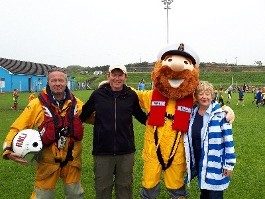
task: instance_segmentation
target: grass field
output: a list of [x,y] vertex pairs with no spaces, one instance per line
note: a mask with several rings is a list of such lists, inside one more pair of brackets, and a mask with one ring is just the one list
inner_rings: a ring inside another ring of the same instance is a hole
[[[253,99],[253,93],[245,93],[245,106],[236,106],[237,98],[237,93],[233,93],[232,103],[230,105],[235,112],[237,118],[233,124],[233,131],[237,158],[237,162],[229,189],[225,191],[225,198],[232,199],[260,199],[265,197],[264,180],[265,182],[265,167],[264,163],[265,159],[264,124],[265,107],[257,108],[251,103]],[[7,161],[0,158],[0,199],[28,199],[33,188],[34,176],[34,166],[23,166],[12,161]],[[10,93],[0,94],[0,109],[1,113],[0,134],[0,141],[2,144],[10,126],[17,116],[21,113],[23,108],[27,105],[29,93],[21,93],[19,99],[19,111],[14,111],[10,109],[12,102],[12,98]],[[85,135],[83,143],[83,171],[82,182],[85,192],[85,199],[90,199],[94,198],[93,178],[91,149],[92,139],[92,126],[85,124]],[[135,121],[136,146],[137,146],[136,158],[134,170],[134,199],[140,198],[139,191],[141,187],[142,165],[141,153],[143,141],[144,127]],[[191,189],[189,189],[191,199],[195,199],[199,198],[199,193],[195,180],[191,185]],[[84,91],[76,91],[74,92],[81,100],[86,101],[91,93],[91,91],[86,90]],[[63,199],[63,192],[60,180],[57,186],[56,199]],[[164,199],[170,198],[169,197],[162,183],[162,189],[159,198]]]

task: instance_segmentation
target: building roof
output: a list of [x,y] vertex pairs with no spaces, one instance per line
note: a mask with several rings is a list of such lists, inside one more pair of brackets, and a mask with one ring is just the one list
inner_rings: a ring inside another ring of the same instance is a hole
[[55,65],[51,65],[36,63],[25,61],[16,60],[3,58],[0,57],[0,66],[4,68],[8,71],[14,74],[18,74],[35,75],[46,75],[46,72],[51,69],[56,67]]

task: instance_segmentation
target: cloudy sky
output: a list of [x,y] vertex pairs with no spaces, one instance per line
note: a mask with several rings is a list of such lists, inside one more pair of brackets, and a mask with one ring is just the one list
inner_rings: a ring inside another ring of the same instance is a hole
[[[93,66],[134,63],[146,61],[151,62],[155,61],[158,53],[167,43],[182,42],[189,44],[198,54],[202,62],[215,62],[245,64],[252,64],[256,61],[261,61],[265,65],[265,0],[224,0],[220,1],[212,0],[175,0],[171,3],[168,18],[169,25],[167,26],[167,11],[160,0],[0,0],[1,5],[0,16],[0,57],[54,65],[65,67],[70,65]],[[167,27],[169,35],[167,38]]]

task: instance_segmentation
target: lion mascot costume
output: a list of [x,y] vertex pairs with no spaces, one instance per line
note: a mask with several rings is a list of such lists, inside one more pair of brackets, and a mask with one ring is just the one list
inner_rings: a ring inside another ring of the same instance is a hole
[[194,102],[193,94],[199,82],[199,59],[196,53],[190,47],[183,43],[176,43],[165,47],[158,55],[151,77],[154,87],[152,91],[137,91],[138,96],[141,106],[148,114],[148,119],[144,139],[144,146],[142,155],[144,163],[141,196],[144,199],[152,199],[157,197],[160,192],[160,182],[163,171],[165,185],[169,193],[172,198],[185,198],[186,194],[184,181],[184,177],[186,170],[186,164],[184,144],[184,135],[188,130],[189,119]]
[[[188,175],[188,184],[191,178],[189,151],[189,145],[187,135],[188,128],[191,111],[194,104],[194,93],[199,82],[199,56],[189,46],[183,43],[176,43],[167,46],[159,52],[151,77],[154,87],[152,91],[136,91],[142,108],[148,113],[148,119],[145,132],[144,141],[144,146],[142,155],[144,164],[141,197],[144,199],[152,199],[157,197],[160,192],[160,183],[162,172],[164,172],[164,183],[172,199],[182,198],[186,198],[187,194],[185,189],[184,178],[186,171]],[[234,119],[234,113],[232,109],[226,106],[224,109],[227,113],[226,119],[232,123]]]

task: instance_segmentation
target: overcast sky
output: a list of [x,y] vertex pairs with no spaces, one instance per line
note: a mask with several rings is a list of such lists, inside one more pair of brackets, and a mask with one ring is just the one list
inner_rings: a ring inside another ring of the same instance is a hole
[[[119,64],[126,64],[146,61],[151,62],[156,61],[157,54],[167,43],[167,12],[161,0],[0,0],[0,57],[66,67],[70,65],[95,66]],[[169,43],[184,42],[193,48],[199,55],[201,62],[215,62],[245,64],[252,64],[256,61],[261,61],[265,65],[265,0],[260,0],[174,0],[168,13]]]

